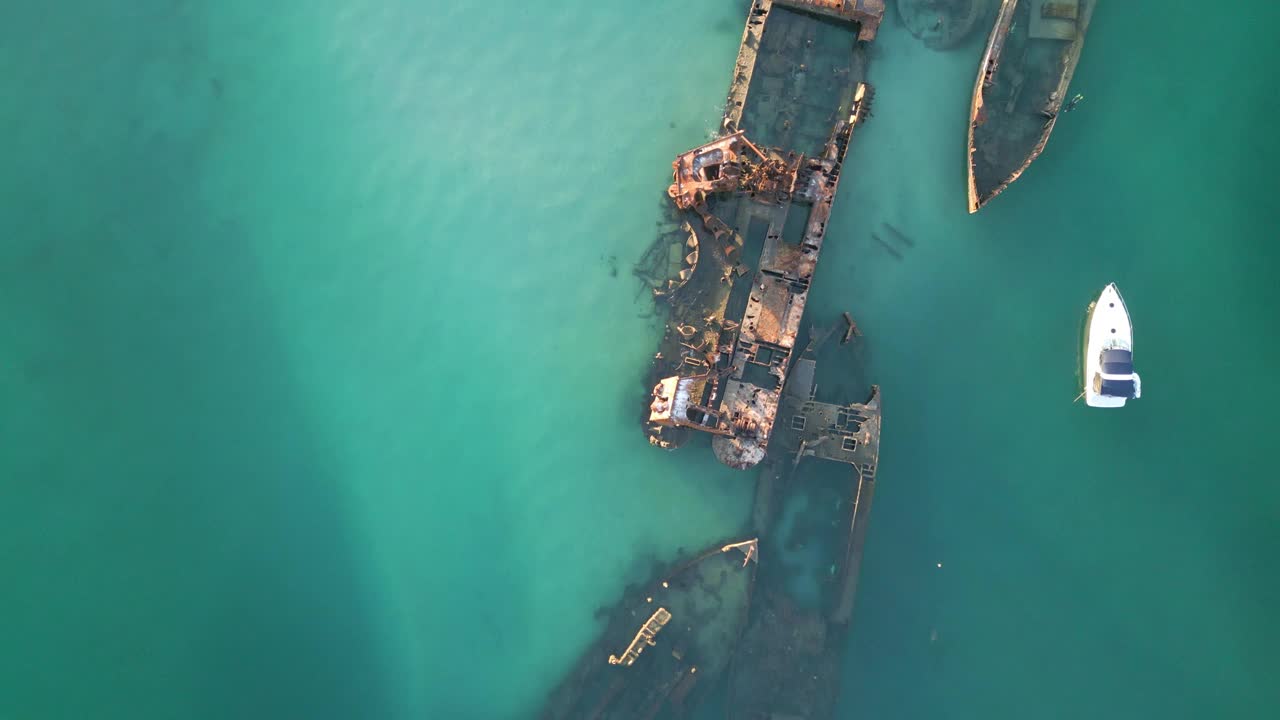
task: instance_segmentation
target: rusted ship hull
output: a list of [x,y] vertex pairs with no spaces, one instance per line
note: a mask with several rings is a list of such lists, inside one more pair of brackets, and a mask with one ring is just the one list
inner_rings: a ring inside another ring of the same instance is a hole
[[1002,0],[975,79],[968,133],[968,208],[973,214],[1017,179],[1043,150],[1062,110],[1097,0]]

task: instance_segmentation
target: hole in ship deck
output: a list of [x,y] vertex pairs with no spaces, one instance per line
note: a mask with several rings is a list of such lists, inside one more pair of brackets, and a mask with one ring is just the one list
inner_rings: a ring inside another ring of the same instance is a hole
[[779,383],[777,377],[769,372],[769,368],[764,366],[753,363],[747,363],[744,369],[742,379],[746,382],[769,391],[773,391],[777,390]]
[[742,234],[743,242],[743,249],[738,258],[749,267],[749,275],[740,279],[735,283],[726,307],[725,317],[737,320],[741,319],[746,309],[752,286],[752,279],[757,268],[770,227],[770,220],[766,216],[752,215],[748,221],[746,231]]
[[783,231],[782,238],[785,243],[798,246],[802,240],[808,224],[808,207],[797,204],[789,208]]

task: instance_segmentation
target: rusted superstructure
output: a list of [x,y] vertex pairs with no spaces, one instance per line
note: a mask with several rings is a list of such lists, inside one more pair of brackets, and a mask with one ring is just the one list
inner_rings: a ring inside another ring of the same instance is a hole
[[1060,113],[1071,108],[1066,97],[1097,0],[1002,0],[975,79],[968,133],[968,208],[973,214],[1017,179],[1043,151]]
[[713,692],[734,720],[816,720],[832,717],[878,463],[881,416],[879,387],[869,385],[866,402],[830,403],[818,394],[818,357],[826,346],[837,395],[848,395],[857,326],[849,314],[825,329],[801,324],[853,131],[868,118],[872,93],[865,81],[865,42],[874,38],[885,8],[882,0],[755,0],[751,6],[718,138],[676,157],[669,191],[670,215],[658,240],[637,269],[667,314],[666,330],[655,358],[644,423],[652,443],[668,449],[704,432],[720,460],[738,469],[759,465],[753,509],[742,540],[717,545],[631,589],[606,614],[608,625],[547,702],[544,720],[621,720],[688,717]]
[[679,446],[692,431],[712,434],[715,454],[724,463],[741,469],[758,465],[765,457],[852,133],[868,116],[873,93],[866,81],[862,41],[873,39],[885,8],[880,0],[757,0],[751,8],[718,139],[676,156],[668,194],[676,209],[681,234],[688,230],[687,255],[677,277],[655,284],[654,293],[671,308],[666,335],[655,358],[652,389],[646,425],[652,443],[667,448]]

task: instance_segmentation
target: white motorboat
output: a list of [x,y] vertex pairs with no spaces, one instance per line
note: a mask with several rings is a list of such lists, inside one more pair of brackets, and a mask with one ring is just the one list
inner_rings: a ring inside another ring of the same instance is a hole
[[1127,400],[1140,398],[1141,389],[1140,376],[1134,371],[1132,325],[1126,306],[1114,283],[1106,286],[1097,300],[1090,309],[1085,338],[1084,373],[1083,395],[1087,404],[1093,407],[1114,408],[1123,407]]

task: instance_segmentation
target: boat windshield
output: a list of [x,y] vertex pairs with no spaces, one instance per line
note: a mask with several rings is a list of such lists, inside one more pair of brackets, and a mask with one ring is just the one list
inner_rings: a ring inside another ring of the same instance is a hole
[[1120,398],[1133,399],[1135,396],[1135,388],[1134,381],[1130,379],[1120,380],[1104,379],[1101,381],[1100,394],[1106,396]]
[[1100,361],[1102,373],[1110,375],[1128,375],[1133,373],[1132,356],[1131,351],[1120,349],[1102,350]]

